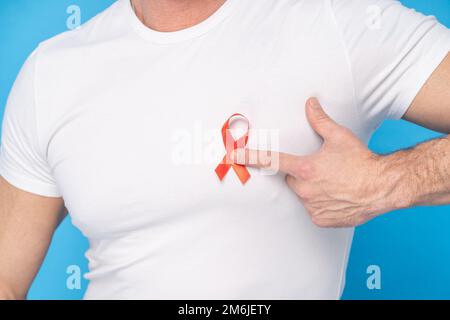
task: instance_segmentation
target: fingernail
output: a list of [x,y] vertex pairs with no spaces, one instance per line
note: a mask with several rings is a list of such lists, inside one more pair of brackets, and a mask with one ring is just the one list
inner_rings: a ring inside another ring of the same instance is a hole
[[313,109],[318,109],[320,108],[320,104],[317,98],[313,97],[314,98],[310,98],[308,102],[309,102],[310,107],[315,108]]

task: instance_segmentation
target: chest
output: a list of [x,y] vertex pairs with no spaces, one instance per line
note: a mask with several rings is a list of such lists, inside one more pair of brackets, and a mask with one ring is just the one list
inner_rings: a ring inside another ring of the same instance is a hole
[[[250,120],[248,147],[275,150],[297,154],[309,154],[320,148],[321,140],[311,129],[305,117],[304,107],[306,99],[313,95],[319,97],[328,113],[338,121],[362,135],[352,96],[352,86],[343,55],[333,56],[302,51],[295,47],[285,46],[283,50],[255,45],[241,46],[242,51],[237,51],[237,45],[226,46],[220,51],[188,47],[182,52],[153,56],[153,60],[143,56],[131,63],[142,65],[138,73],[128,74],[127,63],[102,68],[102,72],[92,72],[91,83],[97,88],[72,105],[55,124],[49,147],[49,160],[67,206],[75,222],[88,234],[107,232],[120,232],[164,220],[198,214],[219,206],[224,209],[238,207],[242,210],[275,209],[281,197],[288,192],[282,174],[269,174],[251,170],[252,179],[243,187],[232,170],[221,183],[213,171],[225,154],[220,129],[230,115],[237,112],[245,115]],[[239,136],[239,122],[234,132]]]

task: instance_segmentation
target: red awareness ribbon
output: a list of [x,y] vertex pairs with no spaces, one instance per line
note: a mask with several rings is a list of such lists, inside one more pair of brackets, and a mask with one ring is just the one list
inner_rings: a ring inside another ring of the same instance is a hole
[[[220,164],[216,167],[215,171],[221,182],[225,176],[231,167],[232,167],[235,172],[243,185],[250,179],[250,173],[244,165],[235,164],[230,157],[232,151],[240,148],[244,148],[248,141],[249,126],[250,127],[248,119],[244,115],[237,113],[231,115],[224,124],[221,131],[224,145],[226,150],[226,154]],[[232,120],[237,117],[243,118],[247,122],[247,130],[245,134],[237,140],[234,140],[229,127]]]

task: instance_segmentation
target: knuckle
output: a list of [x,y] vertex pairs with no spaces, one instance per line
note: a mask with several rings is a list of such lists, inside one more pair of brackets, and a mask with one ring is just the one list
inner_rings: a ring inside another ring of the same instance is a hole
[[355,227],[358,226],[365,224],[367,222],[367,218],[362,216],[358,218],[354,221],[353,227],[354,225]]
[[296,191],[298,196],[302,199],[310,199],[312,195],[308,187],[304,185],[300,184],[301,185],[297,186],[297,190]]
[[309,179],[313,176],[314,170],[312,163],[311,163],[307,161],[299,161],[295,169],[298,176],[303,179]]
[[321,228],[325,228],[330,227],[330,225],[324,221],[320,220],[316,223],[315,224],[316,226]]
[[312,215],[311,218],[312,223],[318,227],[324,227],[326,226],[326,222],[322,219],[319,217],[315,215]]
[[320,222],[320,219],[314,215],[312,215],[311,218],[312,223],[317,226],[319,226]]
[[343,220],[342,225],[344,227],[355,227],[359,225],[361,221],[361,219],[360,218],[350,217],[348,218]]
[[321,112],[316,115],[316,122],[320,123],[318,124],[323,124],[327,123],[331,121],[330,117],[325,113],[323,112]]
[[290,188],[295,190],[296,186],[296,181],[295,177],[294,177],[290,175],[286,175],[285,179],[287,184]]

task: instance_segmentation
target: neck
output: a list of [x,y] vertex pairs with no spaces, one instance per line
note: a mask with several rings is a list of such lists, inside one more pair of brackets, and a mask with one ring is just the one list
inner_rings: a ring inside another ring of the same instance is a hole
[[137,17],[148,27],[154,30],[162,32],[172,32],[177,31],[191,27],[205,20],[221,7],[225,2],[227,0],[131,0],[136,12]]

